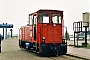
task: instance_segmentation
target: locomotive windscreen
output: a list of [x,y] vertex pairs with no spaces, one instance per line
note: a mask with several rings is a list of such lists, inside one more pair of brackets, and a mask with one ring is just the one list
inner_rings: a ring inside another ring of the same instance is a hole
[[49,14],[47,13],[39,13],[38,18],[38,22],[41,23],[49,23]]
[[52,14],[52,19],[53,23],[57,24],[61,24],[61,14]]

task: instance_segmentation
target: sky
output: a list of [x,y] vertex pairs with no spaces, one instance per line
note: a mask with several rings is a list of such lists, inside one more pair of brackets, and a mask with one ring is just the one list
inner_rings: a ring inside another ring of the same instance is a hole
[[[90,6],[89,8],[90,4],[90,0],[0,0],[0,24],[4,23],[13,24],[14,26],[13,30],[13,34],[18,34],[19,30],[19,29],[21,26],[25,26],[27,24],[28,18],[28,14],[35,12],[40,9],[47,9],[60,10],[64,11],[64,26],[66,26],[68,30],[69,34],[73,34],[73,22],[80,21],[82,21],[82,13],[86,12],[90,12]],[[2,35],[2,30],[0,27],[0,32]],[[8,33],[10,31],[9,27],[8,29]]]

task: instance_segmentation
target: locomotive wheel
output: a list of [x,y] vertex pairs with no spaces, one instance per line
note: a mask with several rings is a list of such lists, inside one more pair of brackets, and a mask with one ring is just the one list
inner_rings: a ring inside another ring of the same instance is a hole
[[21,40],[19,38],[19,46],[21,49]]
[[22,48],[26,49],[25,42],[23,41],[19,41],[20,43],[19,47]]
[[22,42],[23,41],[19,40],[19,48],[22,48]]

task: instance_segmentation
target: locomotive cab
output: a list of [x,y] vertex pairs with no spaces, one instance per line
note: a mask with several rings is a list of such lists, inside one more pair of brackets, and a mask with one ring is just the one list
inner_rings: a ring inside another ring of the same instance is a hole
[[[38,27],[40,31],[39,30],[40,34],[37,35],[40,37],[39,43],[40,41],[39,46],[43,46],[41,48],[43,56],[44,55],[46,55],[44,54],[48,55],[48,53],[58,55],[59,53],[59,55],[62,54],[66,54],[67,50],[67,43],[65,43],[65,39],[61,38],[63,37],[63,11],[56,11],[50,10],[52,11],[42,11],[44,12],[40,11],[40,13],[38,15]],[[48,49],[48,52],[47,51]]]

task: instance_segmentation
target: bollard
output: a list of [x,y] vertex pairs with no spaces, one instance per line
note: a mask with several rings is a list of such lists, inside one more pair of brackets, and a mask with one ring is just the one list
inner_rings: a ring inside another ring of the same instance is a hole
[[[7,26],[6,28],[6,35],[5,39],[7,39]],[[7,23],[5,24],[7,25]]]
[[[4,38],[4,27],[3,29],[3,40]],[[3,24],[4,26],[4,23]]]
[[1,52],[1,33],[0,35],[0,54]]
[[12,29],[10,29],[11,33],[11,39],[12,37]]

